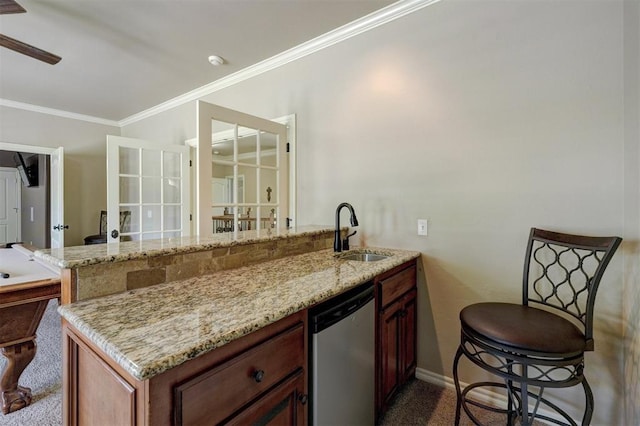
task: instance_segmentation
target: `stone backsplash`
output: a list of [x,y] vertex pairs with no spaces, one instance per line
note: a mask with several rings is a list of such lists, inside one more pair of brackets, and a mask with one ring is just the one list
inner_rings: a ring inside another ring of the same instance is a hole
[[331,248],[333,244],[333,230],[310,235],[306,234],[286,238],[219,247],[187,253],[170,254],[140,259],[92,264],[76,268],[76,291],[75,300],[81,300],[113,294],[173,281],[196,277],[221,271],[259,263],[299,254]]

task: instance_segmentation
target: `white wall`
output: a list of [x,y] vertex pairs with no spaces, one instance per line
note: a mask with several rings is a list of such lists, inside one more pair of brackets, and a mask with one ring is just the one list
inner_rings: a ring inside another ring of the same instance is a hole
[[119,128],[1,106],[0,107],[0,142],[56,148],[62,145],[65,149],[64,177],[65,205],[65,224],[69,225],[69,229],[65,232],[65,246],[81,245],[85,236],[99,233],[99,211],[106,208],[106,134],[120,135]]
[[[525,244],[531,226],[570,232],[603,235],[624,235],[625,206],[635,195],[625,195],[625,150],[623,94],[623,3],[618,1],[444,1],[286,66],[206,97],[207,101],[268,118],[297,113],[299,224],[332,224],[335,207],[343,200],[353,204],[360,220],[358,235],[363,244],[421,250],[426,274],[421,278],[419,309],[419,367],[448,377],[459,336],[458,311],[467,304],[487,300],[518,301]],[[587,373],[597,399],[593,424],[623,424],[623,326],[622,308],[624,251],[619,251],[606,273],[596,307],[595,352],[587,355]],[[176,143],[195,136],[194,107],[192,103],[121,129],[124,136],[162,139]],[[579,389],[557,392],[559,403],[580,418],[583,398]],[[416,219],[429,218],[429,237],[416,237]],[[485,377],[476,369],[466,365],[461,371],[462,380],[471,381]]]

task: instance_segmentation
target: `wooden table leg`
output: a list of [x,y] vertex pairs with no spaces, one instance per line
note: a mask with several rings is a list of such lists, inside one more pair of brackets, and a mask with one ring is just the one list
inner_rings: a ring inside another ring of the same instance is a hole
[[0,392],[2,396],[2,414],[7,414],[24,408],[32,402],[32,396],[31,389],[19,385],[19,377],[36,355],[36,331],[51,298],[60,297],[60,281],[48,280],[41,282],[29,283],[22,285],[0,288],[0,352],[8,361],[0,379]]
[[1,348],[2,354],[6,357],[8,361],[0,381],[0,389],[2,393],[2,409],[4,415],[21,409],[29,405],[32,399],[31,389],[18,384],[19,378],[22,373],[35,356],[36,350],[36,344],[34,339],[28,341]]

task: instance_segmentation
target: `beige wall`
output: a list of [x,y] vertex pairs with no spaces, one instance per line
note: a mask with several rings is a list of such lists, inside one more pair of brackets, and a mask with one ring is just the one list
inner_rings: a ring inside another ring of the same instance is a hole
[[[624,236],[629,203],[637,203],[637,194],[625,192],[625,167],[638,167],[637,156],[625,163],[625,153],[635,142],[624,137],[623,2],[582,2],[550,1],[464,1],[446,0],[283,67],[206,97],[207,101],[268,118],[297,113],[298,219],[299,224],[332,224],[336,206],[344,200],[353,203],[361,223],[357,235],[364,244],[421,250],[425,272],[420,290],[419,337],[419,368],[451,378],[451,363],[459,338],[458,311],[467,304],[487,300],[519,301],[520,281],[526,239],[531,226],[577,233]],[[624,407],[623,376],[624,324],[622,296],[625,254],[631,254],[628,245],[616,255],[602,283],[596,309],[596,351],[587,355],[587,373],[596,397],[594,424],[623,424]],[[123,128],[123,136],[179,140],[195,137],[194,103]],[[558,403],[580,418],[583,398],[579,389],[556,393]],[[416,237],[416,219],[429,218],[429,237]],[[483,377],[477,369],[466,366],[461,371],[462,380],[471,381]]]
[[625,285],[623,296],[624,306],[623,306],[625,354],[624,362],[625,424],[640,424],[640,169],[638,165],[640,161],[640,82],[638,78],[640,74],[640,1],[626,1],[624,7],[624,73],[625,95],[624,103],[625,117],[625,233],[628,238],[624,245],[629,257],[625,259],[624,277]]
[[56,148],[63,145],[65,152],[64,166],[65,216],[65,224],[69,225],[69,229],[65,232],[65,246],[81,245],[85,236],[98,233],[100,209],[106,209],[106,134],[120,135],[119,128],[17,109],[0,106],[0,142]]
[[[640,295],[638,275],[639,198],[638,97],[629,96],[629,90],[638,90],[637,57],[630,38],[638,33],[638,4],[618,1],[444,1],[276,70],[208,96],[205,100],[268,118],[297,113],[298,219],[299,224],[332,224],[335,208],[342,200],[353,203],[361,223],[357,235],[364,244],[421,250],[425,273],[421,280],[419,324],[419,368],[451,378],[451,362],[459,338],[458,311],[467,304],[485,300],[518,300],[520,275],[528,229],[533,226],[587,234],[624,235],[625,243],[607,271],[596,306],[596,351],[587,355],[587,373],[597,401],[593,424],[639,424]],[[105,207],[105,134],[120,134],[120,129],[0,106],[0,142],[65,148],[66,245],[81,244],[83,236],[96,233],[99,210]],[[122,128],[122,135],[176,144],[195,136],[195,106],[193,102]],[[577,390],[557,393],[559,402],[574,414],[582,408],[582,396]],[[416,219],[429,218],[429,237],[416,237]],[[471,381],[482,377],[473,367],[461,370],[462,380]]]

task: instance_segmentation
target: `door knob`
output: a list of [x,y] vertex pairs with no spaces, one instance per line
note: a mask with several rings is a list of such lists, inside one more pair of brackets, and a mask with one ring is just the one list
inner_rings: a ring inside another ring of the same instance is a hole
[[119,236],[119,232],[118,231],[114,229],[113,231],[112,229],[111,236],[113,238],[117,238]]

